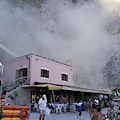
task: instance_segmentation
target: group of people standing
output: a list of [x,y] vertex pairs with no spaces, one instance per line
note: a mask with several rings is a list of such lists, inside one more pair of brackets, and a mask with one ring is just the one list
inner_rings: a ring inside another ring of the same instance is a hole
[[[98,103],[99,102],[95,102],[93,103],[90,98],[87,103],[87,105],[89,109],[89,114],[91,118],[91,120],[105,120],[105,114],[104,116],[101,112],[101,108]],[[78,110],[79,114],[76,116],[79,117],[80,120],[81,120],[82,110],[82,106],[83,102],[80,100],[78,104]]]

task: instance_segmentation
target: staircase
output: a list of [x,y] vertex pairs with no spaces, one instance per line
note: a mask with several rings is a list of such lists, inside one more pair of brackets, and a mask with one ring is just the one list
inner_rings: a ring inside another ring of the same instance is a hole
[[6,84],[3,86],[5,91],[7,91],[6,98],[6,100],[4,104],[8,103],[14,105],[16,104],[16,100],[14,100],[10,99],[11,94],[13,97],[16,91],[17,92],[19,96],[19,91],[21,90],[21,86],[24,85],[29,85],[27,81],[26,82],[26,78],[23,79],[23,82],[21,82],[21,78],[15,81],[16,82],[11,82]]
[[[8,93],[9,92],[17,88],[18,87],[22,86],[23,85],[29,85],[28,80],[30,79],[26,77],[21,77],[23,78],[19,78],[15,80],[17,81],[13,82],[9,82],[2,87],[4,87],[4,91],[5,89]],[[22,82],[21,80],[22,79]]]

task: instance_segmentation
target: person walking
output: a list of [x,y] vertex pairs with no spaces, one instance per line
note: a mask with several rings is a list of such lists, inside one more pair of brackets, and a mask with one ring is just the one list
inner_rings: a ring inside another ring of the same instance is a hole
[[80,120],[81,120],[82,110],[82,106],[83,102],[80,100],[78,104],[77,103],[78,109],[79,114],[76,116],[80,118]]
[[39,120],[45,120],[45,113],[47,104],[47,100],[46,95],[43,95],[42,98],[39,99],[38,106],[39,111],[40,115]]

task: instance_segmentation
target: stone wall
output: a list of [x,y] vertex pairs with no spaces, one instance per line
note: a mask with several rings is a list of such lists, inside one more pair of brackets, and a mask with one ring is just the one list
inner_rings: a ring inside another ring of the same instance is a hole
[[[30,104],[30,100],[31,88],[24,88],[18,87],[12,91],[8,92],[6,96],[6,99],[5,104],[8,103],[13,105],[17,104],[15,105],[29,105]],[[8,96],[13,95],[14,97],[14,94],[15,90],[18,94],[18,96],[16,98],[16,103],[15,101],[10,99]]]

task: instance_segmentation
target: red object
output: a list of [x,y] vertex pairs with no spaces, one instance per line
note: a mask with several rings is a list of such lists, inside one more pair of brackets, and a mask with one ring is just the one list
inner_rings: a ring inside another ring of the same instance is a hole
[[[28,111],[26,109],[22,109],[20,113],[20,117],[21,119],[26,120],[28,117]],[[25,115],[23,114],[26,113]]]

